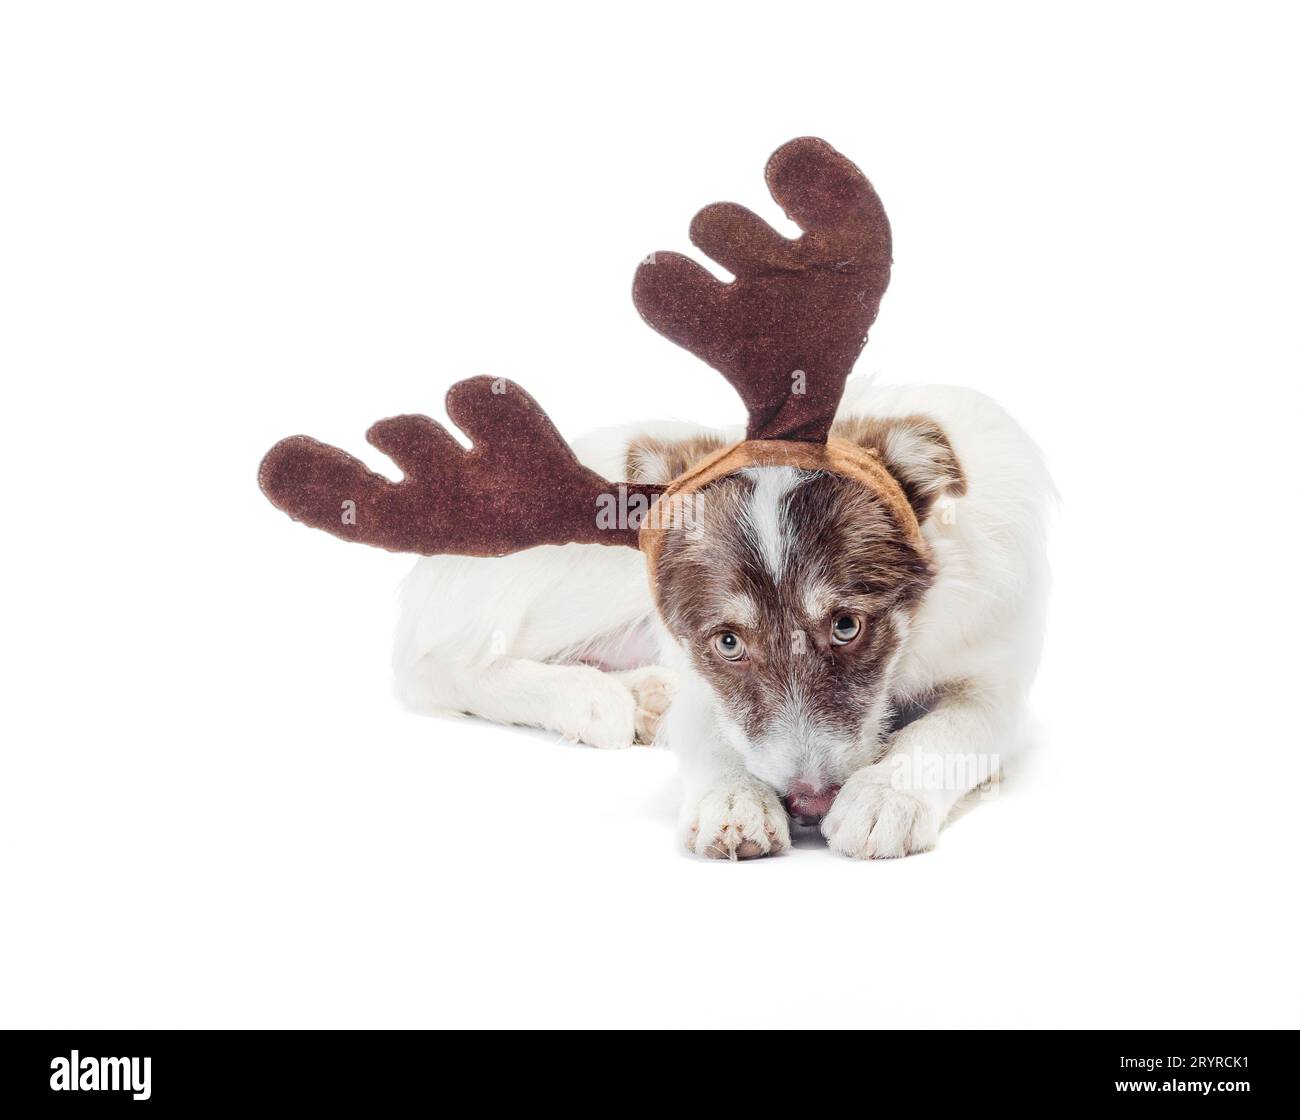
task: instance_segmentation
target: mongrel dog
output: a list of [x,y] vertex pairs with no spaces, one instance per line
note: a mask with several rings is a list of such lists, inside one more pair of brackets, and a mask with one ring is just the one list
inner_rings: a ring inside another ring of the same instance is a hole
[[[789,819],[819,824],[832,848],[857,857],[898,857],[930,848],[956,802],[994,776],[1022,742],[1025,697],[1038,661],[1046,571],[1042,528],[1051,487],[1035,447],[1001,409],[976,393],[948,387],[884,388],[846,383],[889,279],[892,239],[883,206],[861,171],[822,140],[802,137],[776,151],[766,169],[771,194],[805,233],[789,241],[741,206],[714,203],[695,216],[691,239],[736,276],[725,284],[684,256],[657,253],[637,271],[633,299],[649,324],[720,371],[738,391],[750,415],[745,433],[669,424],[640,425],[590,438],[571,452],[534,400],[511,382],[478,377],[451,387],[447,413],[474,443],[469,452],[427,416],[400,416],[376,423],[368,436],[405,474],[393,483],[346,453],[301,436],[283,440],[264,458],[259,481],[270,500],[293,517],[344,538],[425,556],[407,583],[396,660],[402,693],[410,704],[549,729],[601,748],[663,741],[678,754],[685,779],[682,837],[698,855],[736,859],[772,854],[789,846]],[[621,514],[639,503],[637,516],[604,520],[616,488]]]
[[[721,480],[701,493],[691,528],[674,534],[660,556],[657,613],[639,554],[586,544],[538,548],[498,559],[422,558],[404,587],[396,666],[403,698],[421,711],[448,710],[547,729],[600,748],[664,742],[677,754],[686,786],[680,833],[690,850],[705,857],[746,858],[777,853],[790,845],[789,821],[818,822],[832,849],[859,858],[895,857],[930,849],[953,806],[1023,745],[1026,696],[1039,658],[1046,579],[1044,523],[1052,488],[1035,445],[998,405],[974,391],[945,386],[885,388],[851,381],[831,433],[877,451],[914,508],[932,555],[922,562],[865,491],[832,474],[760,466]],[[658,423],[603,433],[575,443],[580,460],[604,476],[663,483],[742,434]]]

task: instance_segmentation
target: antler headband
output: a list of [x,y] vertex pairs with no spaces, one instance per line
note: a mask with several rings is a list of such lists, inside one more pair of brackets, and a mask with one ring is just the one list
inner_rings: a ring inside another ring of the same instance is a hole
[[[746,441],[717,454],[666,486],[625,483],[630,508],[647,509],[657,501],[673,501],[729,473],[751,466],[783,464],[846,474],[879,494],[903,530],[923,549],[916,519],[900,488],[868,451],[827,436],[846,380],[863,346],[889,279],[892,249],[888,221],[875,191],[856,166],[821,139],[801,137],[780,147],[767,162],[766,179],[773,197],[804,234],[787,240],[749,210],[729,202],[710,205],[697,214],[689,229],[692,242],[736,276],[725,284],[686,256],[657,252],[637,269],[632,298],[650,326],[716,368],[737,389],[749,412]],[[340,449],[298,435],[278,442],[262,461],[258,481],[270,501],[293,518],[340,537],[404,553],[500,556],[539,545],[578,542],[642,547],[653,565],[670,517],[636,518],[622,527],[597,516],[615,485],[581,465],[536,401],[511,381],[479,377],[453,384],[446,397],[447,414],[474,443],[467,451],[441,425],[424,415],[399,416],[375,423],[366,438],[400,467],[404,479],[394,483]]]

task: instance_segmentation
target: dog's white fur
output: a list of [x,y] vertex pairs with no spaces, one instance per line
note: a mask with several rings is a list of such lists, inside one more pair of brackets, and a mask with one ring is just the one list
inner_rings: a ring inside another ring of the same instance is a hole
[[[712,691],[653,611],[642,555],[629,548],[575,545],[536,548],[500,559],[445,557],[421,559],[404,586],[395,661],[400,695],[419,711],[467,712],[487,719],[541,727],[598,747],[622,747],[648,735],[668,708],[657,737],[677,753],[686,788],[681,830],[688,846],[700,854],[766,853],[789,846],[788,820],[777,791],[755,776],[728,741]],[[924,414],[942,425],[968,483],[963,496],[943,499],[923,523],[938,575],[910,626],[892,674],[891,702],[941,695],[937,705],[896,733],[883,760],[859,768],[844,784],[821,825],[831,848],[859,858],[899,856],[931,848],[953,805],[1020,749],[1024,735],[1025,698],[1039,659],[1047,575],[1043,532],[1052,488],[1037,448],[996,403],[971,390],[947,386],[881,387],[855,378],[848,386],[838,415],[888,417]],[[682,423],[644,423],[599,432],[573,444],[580,460],[610,479],[625,477],[628,443],[633,437],[685,438],[707,430]],[[780,562],[780,526],[773,523],[763,547]]]

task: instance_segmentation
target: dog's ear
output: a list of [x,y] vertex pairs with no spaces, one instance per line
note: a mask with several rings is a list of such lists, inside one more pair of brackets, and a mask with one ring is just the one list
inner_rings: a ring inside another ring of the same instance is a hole
[[648,435],[634,435],[628,446],[626,458],[626,474],[630,482],[665,485],[687,472],[709,456],[729,446],[729,441],[717,435],[703,433],[680,438],[660,438]]
[[832,431],[832,435],[874,452],[903,490],[921,523],[925,521],[941,498],[954,498],[965,494],[967,485],[960,463],[942,427],[929,417],[918,414],[893,418],[858,417],[839,422]]

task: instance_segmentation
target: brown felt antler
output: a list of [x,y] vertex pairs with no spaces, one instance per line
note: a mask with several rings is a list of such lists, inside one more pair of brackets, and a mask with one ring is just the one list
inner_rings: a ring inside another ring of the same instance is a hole
[[479,377],[453,384],[446,397],[447,415],[474,443],[467,451],[440,424],[422,415],[403,415],[377,422],[366,435],[370,443],[390,457],[406,476],[399,482],[392,482],[342,450],[301,435],[282,440],[263,458],[258,482],[272,503],[295,519],[343,538],[401,552],[497,556],[543,544],[598,543],[636,546],[641,515],[663,488],[647,484],[613,484],[581,465],[544,412],[522,388],[507,380]]
[[[784,145],[769,160],[766,175],[772,195],[805,233],[795,241],[782,237],[751,212],[734,204],[717,204],[701,210],[691,225],[692,241],[737,276],[725,285],[686,257],[665,252],[637,270],[634,301],[650,325],[716,367],[736,387],[749,410],[748,440],[713,465],[714,471],[767,463],[773,455],[817,469],[839,470],[878,490],[898,487],[855,459],[856,451],[824,445],[845,381],[862,347],[888,281],[891,249],[888,222],[872,187],[855,166],[823,141],[806,137]],[[343,538],[402,552],[498,556],[539,545],[575,542],[639,546],[652,558],[665,530],[662,518],[650,517],[638,539],[646,512],[666,491],[675,502],[712,476],[690,472],[667,487],[610,482],[581,465],[532,397],[511,382],[481,377],[454,384],[447,396],[447,414],[474,442],[467,451],[438,423],[421,415],[398,416],[373,425],[367,438],[398,465],[406,476],[398,483],[369,470],[359,459],[302,435],[280,441],[264,458],[258,479],[271,502],[294,518]]]
[[863,346],[889,280],[891,252],[890,226],[876,192],[855,165],[824,141],[806,136],[781,146],[769,160],[765,176],[772,196],[804,233],[796,241],[784,238],[750,210],[732,203],[711,204],[696,215],[689,230],[692,242],[737,277],[730,283],[721,282],[689,258],[673,253],[656,253],[639,267],[632,290],[636,305],[647,323],[721,372],[739,392],[749,412],[748,439],[825,442],[849,372]]

